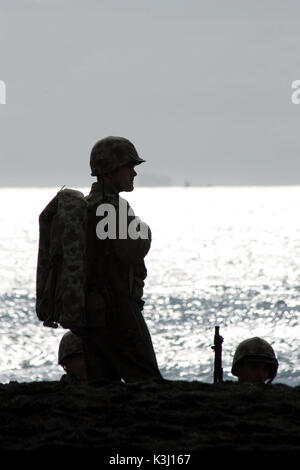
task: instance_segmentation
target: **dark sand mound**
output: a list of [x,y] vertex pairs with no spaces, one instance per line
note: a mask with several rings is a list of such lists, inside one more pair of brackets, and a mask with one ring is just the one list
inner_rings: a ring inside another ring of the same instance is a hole
[[113,450],[130,449],[136,453],[140,451],[189,450],[201,451],[220,450],[271,450],[300,450],[300,387],[290,387],[283,385],[240,385],[234,382],[226,382],[222,384],[208,384],[199,382],[167,381],[160,383],[151,381],[129,384],[98,384],[94,386],[83,385],[77,386],[61,382],[8,383],[0,385],[1,402],[0,407],[0,450],[87,450]]

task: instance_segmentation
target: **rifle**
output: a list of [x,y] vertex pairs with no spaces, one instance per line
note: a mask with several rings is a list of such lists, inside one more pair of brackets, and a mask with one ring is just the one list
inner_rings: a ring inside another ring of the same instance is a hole
[[222,382],[223,380],[222,358],[222,348],[223,338],[219,333],[219,326],[215,326],[214,344],[215,345],[210,347],[214,350],[215,355],[214,362],[214,383]]

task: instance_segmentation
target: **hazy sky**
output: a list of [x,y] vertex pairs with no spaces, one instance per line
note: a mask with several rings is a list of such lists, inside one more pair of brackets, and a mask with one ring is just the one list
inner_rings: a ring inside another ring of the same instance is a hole
[[0,154],[1,162],[0,185],[20,185],[89,186],[94,179],[90,176],[89,153],[94,142],[107,135],[120,135],[131,139],[146,162],[137,169],[142,173],[169,175],[175,185],[188,180],[193,184],[300,184],[300,105],[291,103],[292,82],[300,78],[300,1],[259,0],[217,0],[0,0],[0,79],[6,83],[6,104],[0,104]]

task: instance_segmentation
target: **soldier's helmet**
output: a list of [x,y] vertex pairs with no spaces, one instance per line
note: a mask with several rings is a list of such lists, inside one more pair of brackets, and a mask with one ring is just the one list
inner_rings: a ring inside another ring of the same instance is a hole
[[90,158],[91,176],[100,176],[106,173],[111,172],[122,166],[129,164],[138,165],[146,161],[139,157],[134,145],[126,138],[115,136],[109,136],[96,142],[91,151]]
[[272,347],[268,342],[261,338],[257,337],[253,337],[245,340],[240,343],[237,348],[234,355],[232,365],[231,373],[236,376],[238,376],[238,365],[245,359],[259,362],[263,362],[269,365],[269,376],[268,378],[270,383],[274,379],[277,373],[278,366],[278,362],[274,351]]
[[78,354],[83,353],[83,347],[81,338],[76,335],[73,332],[69,331],[68,332],[64,334],[61,340],[59,345],[58,356],[58,364],[62,364],[65,359],[72,354]]

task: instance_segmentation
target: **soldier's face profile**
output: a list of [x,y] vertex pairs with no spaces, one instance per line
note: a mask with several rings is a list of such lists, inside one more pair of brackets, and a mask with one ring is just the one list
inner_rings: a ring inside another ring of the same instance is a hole
[[106,176],[110,184],[118,193],[123,191],[128,192],[133,191],[134,187],[134,178],[137,174],[134,168],[134,165],[124,165],[113,172],[107,175]]
[[240,382],[257,383],[265,383],[269,376],[269,366],[267,363],[248,360],[244,360],[240,366],[239,364],[238,371],[238,377]]

